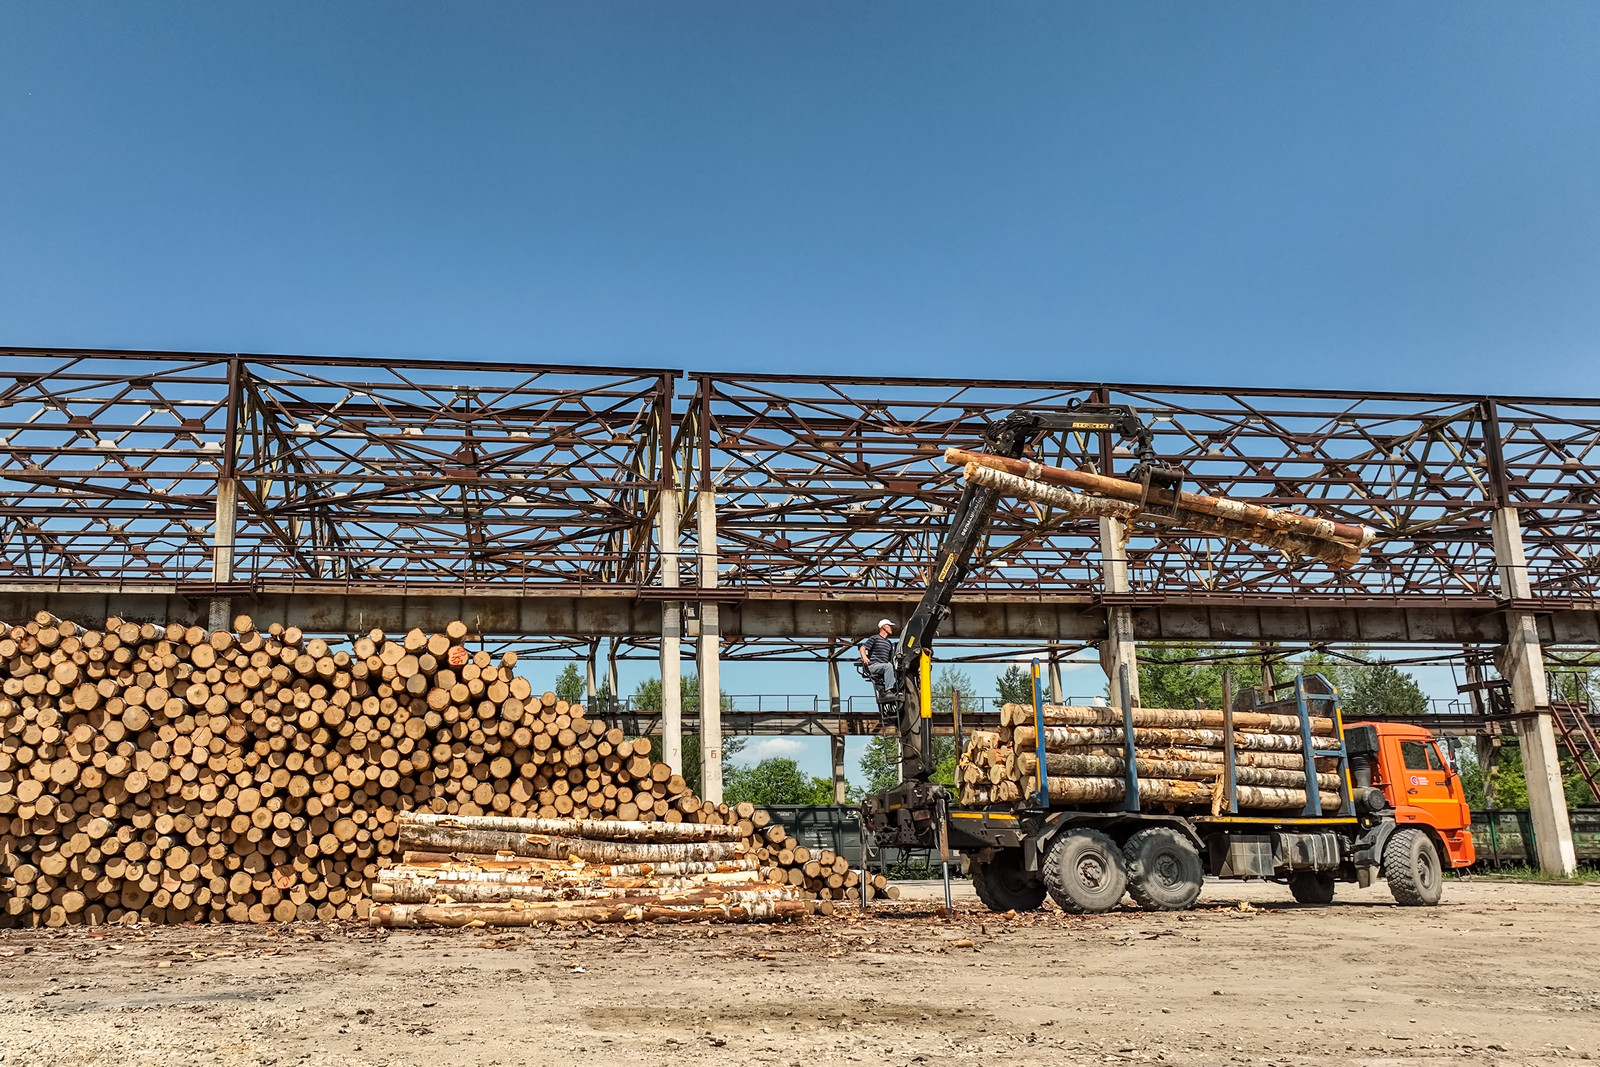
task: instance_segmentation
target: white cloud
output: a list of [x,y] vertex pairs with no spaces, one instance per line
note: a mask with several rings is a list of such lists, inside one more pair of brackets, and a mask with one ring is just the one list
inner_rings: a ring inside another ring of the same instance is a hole
[[808,747],[802,739],[787,737],[764,737],[752,741],[737,755],[740,763],[754,764],[768,758],[785,758],[796,759],[806,754]]

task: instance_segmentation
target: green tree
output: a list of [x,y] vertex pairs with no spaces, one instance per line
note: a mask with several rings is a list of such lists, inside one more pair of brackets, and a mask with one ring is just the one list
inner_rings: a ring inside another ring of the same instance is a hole
[[1376,715],[1419,715],[1428,712],[1428,700],[1413,676],[1380,659],[1363,668],[1348,668],[1341,673],[1345,675],[1345,684],[1334,683],[1341,689],[1340,704],[1346,720]]
[[[1202,708],[1220,708],[1222,704],[1222,681],[1227,665],[1217,660],[1203,661],[1197,649],[1181,646],[1141,648],[1139,656],[1139,672],[1140,702],[1144,707],[1181,709]],[[1259,676],[1259,668],[1253,673],[1244,665],[1244,673],[1249,676],[1245,686]],[[1113,704],[1119,703],[1120,696],[1113,693]],[[1236,677],[1241,668],[1235,668]]]
[[1031,671],[1018,664],[1013,664],[997,678],[998,695],[1002,703],[1033,705],[1034,701],[1033,682]]
[[576,664],[569,662],[557,676],[554,687],[554,691],[559,699],[572,703],[581,703],[585,700],[586,688],[585,677]]
[[822,805],[834,802],[832,781],[803,773],[794,759],[772,757],[764,760],[753,766],[735,766],[725,772],[724,795],[727,803],[749,802],[761,807],[780,805]]

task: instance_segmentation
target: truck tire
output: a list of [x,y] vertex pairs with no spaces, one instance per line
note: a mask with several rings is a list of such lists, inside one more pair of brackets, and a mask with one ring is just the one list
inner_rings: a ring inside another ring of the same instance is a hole
[[1096,913],[1110,910],[1120,902],[1127,888],[1127,874],[1122,851],[1110,837],[1097,830],[1080,828],[1064,832],[1055,839],[1046,855],[1043,871],[1044,886],[1059,906],[1068,913]]
[[1384,867],[1391,893],[1398,903],[1405,906],[1434,906],[1441,900],[1443,889],[1442,866],[1437,849],[1427,834],[1422,830],[1408,827],[1393,831],[1384,848]]
[[1198,852],[1190,841],[1177,831],[1166,827],[1153,827],[1135,833],[1123,846],[1122,853],[1127,869],[1128,892],[1143,910],[1178,911],[1190,909],[1199,897],[1203,882],[1203,868]]
[[1298,903],[1320,905],[1330,904],[1334,901],[1336,882],[1332,872],[1300,871],[1290,874],[1288,884],[1293,897]]
[[1000,851],[991,862],[971,862],[971,877],[976,894],[984,905],[992,912],[1003,913],[1010,911],[1027,912],[1038,910],[1042,906],[1046,892],[1045,887],[1038,877],[1024,869],[1020,849]]

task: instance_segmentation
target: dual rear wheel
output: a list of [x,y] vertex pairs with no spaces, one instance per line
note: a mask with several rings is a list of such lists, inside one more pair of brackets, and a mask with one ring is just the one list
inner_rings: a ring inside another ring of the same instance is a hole
[[1203,871],[1198,851],[1186,837],[1171,828],[1155,827],[1136,832],[1120,847],[1104,832],[1087,828],[1070,829],[1057,837],[1047,852],[1042,872],[1045,889],[1062,909],[1071,913],[1094,913],[1108,911],[1119,903],[1126,892],[1145,910],[1185,910],[1193,906],[1201,891]]

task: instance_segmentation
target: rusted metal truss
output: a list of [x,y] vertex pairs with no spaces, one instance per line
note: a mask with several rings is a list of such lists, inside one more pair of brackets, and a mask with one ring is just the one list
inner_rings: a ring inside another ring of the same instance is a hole
[[[1130,404],[1153,426],[1158,454],[1185,468],[1187,489],[1373,525],[1381,537],[1357,569],[1341,572],[1249,544],[1135,529],[1126,549],[1140,598],[1380,598],[1387,601],[1493,595],[1496,583],[1490,516],[1501,503],[1519,509],[1532,584],[1540,598],[1592,598],[1596,591],[1600,400],[1500,398],[1085,384],[853,379],[695,374],[705,433],[699,484],[716,486],[723,584],[842,591],[917,588],[944,528],[959,474],[941,460],[945,447],[975,441],[987,422],[1017,408],[1060,409],[1075,401]],[[999,592],[1096,592],[1101,582],[1095,520],[1061,518],[1032,503],[1004,505],[966,589]],[[1058,465],[1094,464],[1103,474],[1125,471],[1134,461],[1122,443],[1091,433],[1048,440],[1038,459]]]
[[[917,591],[956,494],[958,473],[941,461],[946,446],[974,446],[987,422],[1017,408],[1061,409],[1078,400],[1132,404],[1154,428],[1158,453],[1186,469],[1186,488],[1373,525],[1381,537],[1359,566],[1344,573],[1248,545],[1134,529],[1126,550],[1141,599],[1419,603],[1493,597],[1497,585],[1489,518],[1501,504],[1519,510],[1535,598],[1554,604],[1592,601],[1600,591],[1600,400],[986,381],[893,380],[695,373],[667,370],[268,356],[0,349],[0,583],[212,582],[217,483],[232,478],[239,488],[233,583],[336,583],[364,589],[446,583],[655,590],[660,584],[659,508],[666,493],[677,493],[684,599],[695,599],[695,500],[708,489],[716,494],[720,598],[756,592],[802,599]],[[1100,569],[1095,527],[1025,503],[1004,506],[967,588],[986,595],[1099,594]],[[1117,473],[1133,463],[1120,442],[1093,433],[1047,439],[1039,459]]]
[[236,478],[239,496],[233,581],[300,579],[354,583],[484,582],[632,585],[646,582],[656,555],[649,535],[661,486],[663,443],[671,431],[672,372],[398,361],[367,362],[290,357],[192,356],[22,352],[0,351],[0,579],[210,581],[217,482]]

